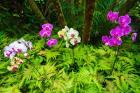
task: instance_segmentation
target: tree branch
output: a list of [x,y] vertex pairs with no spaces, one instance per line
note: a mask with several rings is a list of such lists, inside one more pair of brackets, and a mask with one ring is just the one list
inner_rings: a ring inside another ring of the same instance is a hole
[[54,6],[58,14],[58,19],[59,23],[63,26],[67,25],[64,14],[63,13],[61,5],[59,0],[53,0]]
[[47,22],[45,18],[40,10],[34,0],[28,0],[28,2],[30,6],[30,7],[37,17],[41,19],[44,23],[48,23]]

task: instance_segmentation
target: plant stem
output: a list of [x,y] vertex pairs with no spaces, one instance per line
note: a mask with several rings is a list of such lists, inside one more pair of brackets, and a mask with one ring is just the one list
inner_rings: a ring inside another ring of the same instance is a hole
[[74,67],[72,68],[74,72],[78,72],[79,71],[79,67],[75,58],[74,51],[74,46],[72,49],[73,62],[72,66]]
[[119,47],[117,47],[115,60],[114,61],[110,75],[111,74],[112,74],[113,71],[118,58]]
[[72,48],[72,51],[73,63],[75,63],[74,54],[74,48]]
[[75,57],[74,52],[74,48],[73,46],[72,51],[73,63],[73,70],[75,71],[79,70],[76,68],[78,68],[77,64],[75,60],[75,59],[74,55]]
[[58,51],[62,45],[64,40],[62,40],[58,48]]

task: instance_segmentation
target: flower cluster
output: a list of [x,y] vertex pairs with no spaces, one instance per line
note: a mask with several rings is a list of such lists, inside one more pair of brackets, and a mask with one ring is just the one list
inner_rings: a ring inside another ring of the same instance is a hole
[[132,30],[131,26],[129,24],[131,23],[131,19],[128,14],[127,14],[123,16],[119,16],[119,12],[115,12],[109,11],[107,15],[107,18],[109,21],[118,23],[118,24],[115,28],[111,29],[110,34],[110,36],[105,36],[107,35],[103,36],[102,35],[102,40],[104,44],[112,47],[113,46],[120,46],[122,44],[122,40],[121,37],[126,36],[128,36]]
[[70,45],[74,46],[81,42],[81,38],[79,36],[79,32],[76,30],[72,28],[68,28],[66,25],[65,28],[63,28],[60,32],[59,30],[58,35],[61,39],[62,37],[66,42],[66,47],[69,47]]
[[114,22],[118,19],[119,13],[120,12],[115,12],[109,11],[107,15],[107,19],[112,22]]
[[48,40],[47,44],[50,48],[51,47],[57,44],[57,39],[50,38],[52,39]]
[[50,37],[52,33],[53,25],[49,23],[45,24],[44,24],[40,27],[42,27],[41,31],[39,33],[40,36],[43,37]]
[[28,41],[23,40],[25,39],[20,39],[18,40],[13,42],[9,45],[4,48],[4,56],[9,58],[12,59],[13,59],[13,56],[14,58],[17,53],[24,53],[24,56],[27,57],[28,55],[27,51],[29,47],[30,51],[32,48],[32,42]]
[[4,56],[7,57],[11,59],[10,66],[7,67],[8,70],[13,72],[17,71],[17,70],[19,66],[19,65],[23,63],[23,60],[17,57],[16,56],[15,58],[16,54],[23,53],[25,57],[29,57],[28,56],[27,50],[30,49],[31,51],[32,47],[32,42],[28,41],[23,40],[25,39],[20,39],[18,40],[13,42],[9,45],[4,48]]
[[19,65],[23,63],[23,60],[17,57],[15,57],[11,60],[10,64],[11,65],[7,67],[8,70],[14,72],[18,70],[19,66]]
[[44,24],[40,27],[42,28],[39,33],[39,35],[43,38],[49,38],[49,39],[46,44],[50,47],[55,46],[57,43],[58,42],[57,39],[51,38],[52,31],[53,27],[53,25],[49,23],[45,23],[47,24]]

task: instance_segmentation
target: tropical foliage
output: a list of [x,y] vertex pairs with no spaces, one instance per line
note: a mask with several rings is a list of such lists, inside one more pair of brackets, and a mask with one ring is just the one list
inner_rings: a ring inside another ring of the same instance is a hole
[[[140,66],[139,31],[139,23],[140,19],[139,14],[139,1],[132,7],[127,15],[125,15],[126,21],[129,15],[131,19],[131,23],[126,24],[132,26],[132,31],[128,31],[124,37],[120,36],[121,29],[118,30],[114,29],[110,31],[110,29],[115,27],[117,23],[118,15],[115,20],[110,18],[114,18],[113,13],[117,14],[124,3],[128,0],[95,0],[95,7],[93,7],[92,16],[91,28],[89,41],[86,44],[82,42],[82,31],[87,31],[83,28],[87,21],[84,20],[86,11],[84,6],[88,4],[83,0],[24,0],[21,2],[17,0],[6,1],[2,0],[0,6],[0,73],[0,93],[140,93],[140,87],[139,85],[140,81]],[[121,42],[121,43],[116,41],[113,45],[111,40],[101,37],[105,34],[109,34],[113,37]],[[108,10],[111,14],[107,17]],[[9,56],[13,53],[16,53],[11,57]],[[110,22],[107,20],[113,21],[113,24]],[[34,2],[33,6],[31,6],[32,2]],[[41,12],[36,13],[37,10]],[[112,12],[117,10],[118,12]],[[103,44],[101,41],[103,38]],[[121,39],[124,41],[122,43]],[[35,12],[34,9],[37,9]],[[33,7],[34,5],[37,7]]]

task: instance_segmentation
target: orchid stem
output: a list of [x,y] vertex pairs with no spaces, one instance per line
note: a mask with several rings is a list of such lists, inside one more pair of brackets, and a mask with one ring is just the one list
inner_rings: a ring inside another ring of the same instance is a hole
[[62,40],[58,48],[58,51],[62,45],[64,40]]
[[117,47],[115,60],[114,61],[110,75],[111,74],[112,74],[116,63],[118,58],[119,47]]
[[73,59],[73,63],[75,63],[74,54],[74,48],[72,48],[72,53]]

